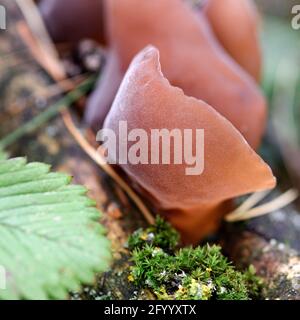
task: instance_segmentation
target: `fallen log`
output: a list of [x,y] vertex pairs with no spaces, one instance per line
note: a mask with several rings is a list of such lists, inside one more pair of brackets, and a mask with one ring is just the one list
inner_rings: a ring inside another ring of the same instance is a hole
[[243,269],[251,264],[256,268],[257,274],[263,278],[265,284],[263,294],[263,299],[300,300],[300,249],[299,245],[300,241],[300,217],[299,212],[296,207],[290,205],[289,207],[274,212],[266,216],[248,221],[242,225],[239,224],[226,226],[225,236],[222,242],[225,251],[238,267]]
[[230,252],[229,257],[241,268],[242,268],[251,264],[255,267],[258,275],[263,279],[265,284],[263,292],[263,298],[273,300],[277,299],[282,300],[300,300],[300,257],[297,252],[287,247],[283,243],[279,243],[274,240],[268,242],[263,238],[251,232],[245,231],[241,233],[237,233],[235,237],[231,236],[224,245],[226,252]]

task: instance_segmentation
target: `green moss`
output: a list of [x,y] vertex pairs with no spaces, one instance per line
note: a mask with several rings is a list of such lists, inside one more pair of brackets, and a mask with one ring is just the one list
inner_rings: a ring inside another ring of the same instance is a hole
[[130,281],[141,288],[146,288],[151,290],[155,294],[158,299],[171,300],[177,299],[180,300],[188,299],[205,300],[213,299],[222,300],[246,300],[258,297],[261,287],[261,282],[255,275],[255,271],[252,266],[246,272],[242,273],[236,270],[224,255],[222,255],[220,246],[211,246],[207,245],[195,248],[184,248],[176,251],[179,237],[176,231],[171,228],[170,225],[159,218],[156,224],[145,230],[141,229],[134,233],[128,242],[132,255],[133,266],[131,268]]
[[161,218],[157,216],[155,225],[151,226],[146,229],[139,229],[133,233],[131,237],[129,238],[128,243],[129,250],[141,249],[147,244],[156,247],[158,247],[166,251],[173,251],[178,244],[179,240],[179,236],[177,232],[166,222]]
[[250,265],[248,269],[244,271],[244,281],[246,282],[246,286],[247,286],[250,298],[254,299],[258,299],[260,298],[263,287],[263,281],[261,278],[256,275],[256,270],[254,266],[252,265]]

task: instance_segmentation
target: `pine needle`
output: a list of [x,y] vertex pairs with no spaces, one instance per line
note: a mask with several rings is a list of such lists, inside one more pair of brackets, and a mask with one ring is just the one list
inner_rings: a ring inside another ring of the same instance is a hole
[[291,189],[274,199],[260,206],[251,209],[247,211],[236,210],[225,217],[225,221],[229,222],[233,222],[244,221],[271,213],[277,210],[279,210],[295,201],[299,196],[299,192],[295,189]]
[[138,196],[132,189],[115,171],[107,162],[104,158],[101,153],[101,148],[100,146],[99,151],[95,150],[93,146],[87,141],[76,127],[68,110],[65,110],[62,114],[63,119],[66,126],[69,131],[77,142],[81,147],[102,169],[105,172],[121,187],[132,200],[143,215],[147,222],[151,225],[155,223],[155,220],[151,213]]
[[[61,68],[61,66],[58,55],[38,11],[33,1],[31,0],[19,0],[18,3],[29,25],[31,30],[26,29],[23,25],[20,31],[26,42],[39,63],[53,78],[57,82],[61,84],[64,91],[70,85],[65,77],[65,74]],[[155,220],[151,213],[134,191],[130,187],[113,169],[105,160],[100,153],[95,150],[81,134],[79,130],[76,127],[68,110],[66,110],[65,106],[55,107],[55,112],[60,111],[64,122],[67,128],[77,142],[88,155],[121,187],[137,206],[149,224],[154,224]],[[29,21],[35,20],[34,24]]]
[[26,123],[2,139],[0,141],[0,148],[4,149],[11,145],[17,141],[25,135],[31,133],[35,131],[54,117],[60,112],[77,101],[87,93],[94,85],[96,81],[96,76],[92,76],[86,80],[74,90],[64,96],[63,98],[53,105],[47,108],[46,110],[35,117],[30,121]]
[[36,5],[33,0],[16,0],[17,4],[24,16],[26,23],[20,21],[17,25],[17,28],[23,40],[27,45],[35,59],[44,67],[55,80],[61,80],[65,78],[65,72],[64,68],[59,59],[59,57],[55,47],[48,33],[45,25],[38,9]]
[[266,190],[268,191],[257,192],[252,194],[237,208],[232,212],[231,211],[231,215],[237,214],[242,212],[246,212],[252,208],[258,203],[262,200],[273,191],[271,190]]

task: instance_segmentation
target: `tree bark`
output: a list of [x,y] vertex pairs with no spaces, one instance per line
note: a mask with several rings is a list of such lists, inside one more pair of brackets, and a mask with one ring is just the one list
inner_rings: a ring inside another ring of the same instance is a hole
[[224,245],[225,249],[229,254],[230,257],[241,269],[251,264],[256,268],[257,273],[264,281],[263,298],[273,300],[277,299],[282,300],[300,300],[300,260],[299,253],[293,250],[281,243],[276,242],[276,240],[271,241],[267,241],[262,237],[250,232],[244,231],[228,238]]

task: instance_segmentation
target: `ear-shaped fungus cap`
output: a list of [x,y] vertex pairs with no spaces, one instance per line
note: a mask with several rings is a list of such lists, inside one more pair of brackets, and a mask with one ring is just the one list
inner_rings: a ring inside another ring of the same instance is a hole
[[105,25],[104,18],[103,0],[41,0],[39,6],[40,10],[48,30],[54,41],[59,43],[64,42],[69,42],[73,43],[85,38],[89,38],[101,43],[105,43]]
[[[118,60],[119,72],[114,70],[117,79],[119,73],[125,73],[133,57],[146,46],[150,44],[155,46],[160,50],[162,70],[172,85],[182,88],[185,94],[203,100],[212,106],[224,116],[241,132],[252,147],[257,149],[265,128],[266,114],[266,107],[265,102],[254,80],[236,63],[223,50],[214,36],[204,15],[196,13],[183,0],[153,0],[149,1],[133,0],[106,0],[106,12],[111,49]],[[87,120],[100,128],[102,120],[89,115],[98,113],[92,109],[109,109],[111,105],[103,105],[103,101],[108,100],[104,93],[91,101],[87,113]],[[110,79],[114,76],[106,76],[105,79]],[[99,115],[104,113],[98,111]]]
[[[214,229],[224,213],[224,202],[234,197],[260,190],[269,189],[275,187],[275,180],[269,167],[251,148],[243,137],[231,123],[205,102],[186,96],[182,90],[171,85],[161,72],[158,50],[150,46],[137,55],[126,74],[112,107],[104,124],[104,128],[113,130],[116,134],[119,141],[125,138],[118,136],[120,121],[127,121],[128,131],[135,129],[144,129],[151,137],[151,130],[158,129],[180,129],[181,133],[185,129],[192,129],[194,137],[196,129],[204,129],[204,172],[200,175],[186,175],[187,164],[172,164],[168,165],[158,164],[138,164],[134,165],[129,163],[121,165],[126,174],[136,183],[156,208],[167,213],[168,218],[177,228],[181,230],[187,241],[196,241]],[[191,143],[194,152],[198,146],[195,136]],[[171,159],[174,159],[174,148],[171,148]],[[148,144],[148,153],[152,153]]]
[[260,80],[261,72],[261,65],[262,59],[261,54],[259,34],[259,16],[254,3],[252,0],[221,0],[208,0],[204,8],[205,13],[210,23],[215,34],[219,41],[225,49],[252,77],[258,81]]

